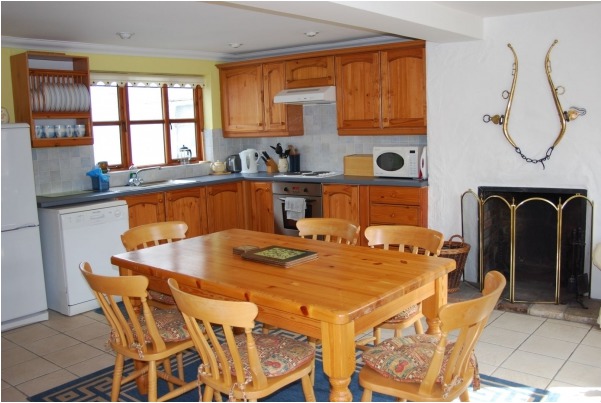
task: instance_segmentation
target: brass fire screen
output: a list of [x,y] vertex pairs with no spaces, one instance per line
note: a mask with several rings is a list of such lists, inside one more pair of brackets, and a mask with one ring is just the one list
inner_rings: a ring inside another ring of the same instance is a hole
[[[502,189],[524,190],[520,188],[480,188],[479,195],[470,189],[461,196],[463,233],[466,242],[476,247],[466,263],[465,280],[482,289],[484,276],[490,270],[499,270],[507,276],[508,286],[502,297],[510,302],[563,303],[572,298],[582,304],[581,297],[590,293],[590,279],[592,248],[593,202],[581,193],[555,195],[552,189],[531,188],[529,192],[503,192]],[[495,189],[501,190],[496,195]]]

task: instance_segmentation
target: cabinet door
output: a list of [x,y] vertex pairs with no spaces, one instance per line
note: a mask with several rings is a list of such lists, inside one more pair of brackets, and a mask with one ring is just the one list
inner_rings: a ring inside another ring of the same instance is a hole
[[359,206],[359,185],[353,185],[323,184],[323,213],[324,217],[333,218],[342,218],[347,219],[358,225],[360,221],[359,218],[360,211]]
[[196,236],[203,235],[208,233],[206,207],[206,191],[204,187],[198,187],[194,188],[184,189],[166,192],[166,201],[165,205],[167,220],[172,221],[185,221],[188,225],[188,230],[186,234],[188,238]]
[[286,88],[302,88],[318,86],[328,86],[335,85],[334,70],[334,56],[320,56],[286,61],[285,65],[286,69]]
[[160,192],[161,193],[152,193],[148,194],[122,197],[121,200],[125,200],[128,205],[129,223],[129,227],[132,228],[140,225],[165,221],[165,216],[164,193]]
[[222,113],[222,121],[224,136],[230,133],[249,132],[255,133],[264,130],[264,119],[263,115],[264,107],[262,100],[262,64],[255,65],[229,68],[221,68],[220,73],[221,99]]
[[248,216],[250,221],[249,228],[252,230],[270,233],[274,233],[274,219],[273,204],[272,187],[271,182],[246,182],[248,198],[251,208],[248,212]]
[[382,99],[382,128],[387,129],[403,129],[401,133],[416,134],[426,134],[426,106],[425,51],[423,46],[383,51],[381,53]]
[[234,182],[208,186],[206,187],[207,195],[207,202],[208,232],[211,233],[232,228],[244,228],[244,210],[242,188],[242,182]]
[[285,72],[283,63],[270,63],[263,65],[263,88],[265,112],[264,111],[265,121],[265,131],[269,132],[276,131],[285,131],[287,127],[286,104],[275,104],[273,101],[276,94],[285,88]]
[[336,72],[337,112],[338,133],[342,135],[347,134],[373,134],[375,129],[379,129],[381,120],[380,111],[380,78],[379,51],[335,56]]

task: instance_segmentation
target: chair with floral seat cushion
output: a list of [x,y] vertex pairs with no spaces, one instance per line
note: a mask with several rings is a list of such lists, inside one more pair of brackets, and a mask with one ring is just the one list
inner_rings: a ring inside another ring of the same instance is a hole
[[[402,225],[379,225],[366,227],[365,236],[368,241],[368,246],[373,248],[396,249],[402,252],[438,256],[442,248],[444,241],[443,234],[437,231],[422,227]],[[361,349],[365,350],[367,344],[373,341],[375,345],[381,343],[381,329],[394,329],[394,336],[399,337],[403,334],[401,330],[413,325],[417,334],[423,333],[423,327],[421,321],[423,317],[421,303],[410,306],[391,318],[374,328],[373,337],[367,337],[362,339],[357,342],[357,347]]]
[[[141,225],[130,229],[126,231],[121,235],[121,239],[126,251],[132,251],[162,244],[169,243],[186,238],[186,233],[188,229],[188,225],[182,221],[169,221],[165,222],[160,222]],[[173,309],[176,303],[170,295],[149,289],[149,303],[154,306],[164,309]]]
[[[451,401],[459,397],[461,401],[469,401],[468,387],[471,383],[474,390],[479,388],[479,375],[474,350],[478,340],[506,284],[506,278],[499,271],[489,271],[486,276],[484,285],[483,296],[475,299],[445,305],[440,310],[441,336],[419,335],[388,339],[363,353],[364,366],[359,373],[359,383],[365,389],[361,401],[371,401],[373,392],[394,396],[399,400],[422,401]],[[453,342],[449,339],[451,332],[457,335]]]
[[[111,328],[109,343],[116,354],[111,395],[111,401],[118,401],[121,386],[143,375],[148,375],[148,401],[166,401],[181,395],[197,387],[197,381],[186,382],[184,378],[183,357],[182,353],[186,350],[194,347],[183,318],[177,309],[163,310],[152,307],[148,304],[147,295],[148,279],[144,276],[103,276],[94,274],[89,262],[81,262],[80,270],[96,297]],[[123,377],[124,359],[134,359],[136,363],[135,371]],[[158,394],[157,382],[159,378],[168,382],[169,391],[159,398]],[[173,376],[170,359],[176,356],[178,377]],[[163,370],[158,370],[162,364]],[[123,303],[117,303],[121,299]]]
[[[252,334],[259,308],[254,303],[243,301],[227,301],[204,298],[181,290],[176,280],[172,278],[167,281],[172,293],[183,316],[202,362],[198,372],[199,382],[204,388],[202,396],[203,401],[221,400],[223,394],[234,400],[255,401],[268,395],[300,379],[306,401],[315,401],[314,390],[309,377],[316,350],[306,342],[302,342],[280,335]],[[223,331],[225,343],[218,338],[216,331]],[[245,333],[235,334],[235,328],[243,329]]]

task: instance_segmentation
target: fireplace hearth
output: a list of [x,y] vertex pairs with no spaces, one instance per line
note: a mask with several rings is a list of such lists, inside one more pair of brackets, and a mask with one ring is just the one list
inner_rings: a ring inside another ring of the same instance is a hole
[[[592,219],[592,202],[586,197],[587,191],[582,189],[496,187],[479,187],[477,196],[472,190],[461,196],[464,221],[464,233],[476,231],[477,247],[477,259],[472,259],[472,264],[477,264],[476,283],[482,288],[481,280],[489,270],[500,270],[509,281],[502,297],[511,302],[564,303],[574,300],[582,304],[582,296],[590,294],[590,286]],[[477,199],[477,219],[466,220],[466,214],[473,214],[474,210],[466,212],[464,198],[471,195]]]

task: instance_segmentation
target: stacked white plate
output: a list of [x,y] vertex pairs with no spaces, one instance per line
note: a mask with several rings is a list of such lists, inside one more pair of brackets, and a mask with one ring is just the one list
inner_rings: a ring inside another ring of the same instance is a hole
[[88,88],[82,84],[64,84],[44,83],[37,89],[30,91],[30,100],[33,112],[76,112],[89,111],[90,107],[90,96]]

